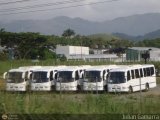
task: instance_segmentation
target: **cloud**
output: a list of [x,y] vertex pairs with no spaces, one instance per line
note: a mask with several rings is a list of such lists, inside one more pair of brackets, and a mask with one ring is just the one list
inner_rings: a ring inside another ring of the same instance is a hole
[[[82,4],[87,4],[91,2],[96,2],[105,1],[103,0],[83,0],[80,2],[67,4],[41,8],[39,9],[54,9],[52,10],[40,12],[34,12],[22,14],[16,14],[5,16],[1,16],[0,20],[25,19],[48,19],[59,16],[79,17],[83,18],[84,19],[95,21],[101,21],[113,19],[119,17],[127,16],[136,14],[151,13],[156,12],[160,12],[160,0],[121,0],[117,1],[109,2],[104,3],[95,5],[86,5],[81,7],[77,7],[62,9],[54,10],[55,8],[60,7],[64,7],[77,5]],[[68,0],[65,0],[41,0],[34,0],[36,1],[29,2],[25,2],[22,4],[15,4],[3,6],[1,6],[0,10],[3,9],[16,7],[20,7],[30,5],[35,5],[44,3],[63,2]],[[29,9],[29,10],[33,10],[34,9]],[[3,13],[1,12],[0,12],[1,15]],[[27,11],[29,11],[28,10],[24,10]],[[107,0],[109,1],[111,0]]]

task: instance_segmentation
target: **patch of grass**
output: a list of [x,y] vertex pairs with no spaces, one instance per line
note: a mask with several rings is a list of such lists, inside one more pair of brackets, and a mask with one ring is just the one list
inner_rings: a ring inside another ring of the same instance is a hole
[[[43,114],[47,113],[62,114],[103,114],[110,113],[114,114],[127,113],[127,114],[132,113],[141,113],[146,114],[144,113],[151,114],[160,113],[160,106],[159,97],[155,96],[151,98],[146,96],[146,97],[142,99],[142,104],[140,103],[140,99],[138,98],[133,100],[130,96],[124,96],[120,97],[115,95],[103,94],[96,95],[94,94],[77,94],[79,95],[73,94],[62,94],[62,95],[55,93],[28,93],[24,94],[20,93],[12,93],[0,92],[0,112],[2,113],[6,112],[6,113],[27,114]],[[140,110],[140,106],[141,104],[142,108]]]
[[157,77],[156,80],[157,80],[157,84],[160,84],[160,77]]

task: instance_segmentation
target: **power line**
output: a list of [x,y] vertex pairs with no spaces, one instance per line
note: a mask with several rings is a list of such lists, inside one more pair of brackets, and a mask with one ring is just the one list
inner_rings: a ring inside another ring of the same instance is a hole
[[32,1],[34,0],[18,0],[16,1],[9,1],[11,2],[7,1],[9,2],[4,2],[0,3],[0,6],[5,5],[18,3],[27,2]]
[[42,4],[29,6],[19,7],[17,9],[17,7],[6,9],[0,9],[0,12],[7,12],[21,10],[33,8],[45,7],[59,5],[72,3],[84,1],[88,1],[86,0],[70,0],[61,2],[50,3]]
[[47,11],[54,10],[66,9],[71,8],[84,6],[89,5],[93,5],[105,3],[110,2],[119,1],[121,0],[109,0],[111,1],[106,0],[108,1],[94,2],[93,2],[85,4],[75,5],[63,7],[56,8],[48,9],[43,9],[35,10],[20,12],[16,12],[8,13],[0,14],[1,15],[5,15],[18,14],[26,13],[37,12]]

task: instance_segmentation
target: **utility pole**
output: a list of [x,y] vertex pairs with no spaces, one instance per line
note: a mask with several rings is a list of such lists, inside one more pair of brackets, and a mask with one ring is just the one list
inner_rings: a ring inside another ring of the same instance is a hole
[[81,40],[81,61],[82,59],[82,38]]

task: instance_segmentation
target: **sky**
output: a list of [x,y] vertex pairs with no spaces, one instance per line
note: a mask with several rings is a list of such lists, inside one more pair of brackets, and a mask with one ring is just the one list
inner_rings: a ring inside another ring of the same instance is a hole
[[[27,0],[0,0],[0,21],[20,20],[31,19],[41,20],[54,18],[58,16],[67,16],[72,18],[76,18],[77,17],[85,19],[85,20],[94,21],[101,22],[99,21],[111,20],[119,17],[132,16],[130,15],[149,13],[160,13],[160,0]],[[48,4],[45,7],[44,4]],[[24,7],[26,8],[28,9],[24,9]],[[21,2],[18,1],[23,1]],[[89,5],[86,4],[91,4]]]

